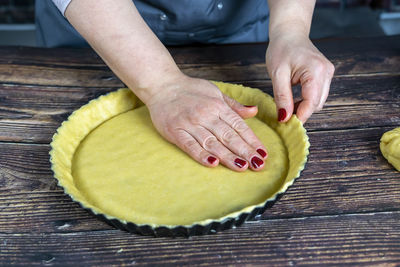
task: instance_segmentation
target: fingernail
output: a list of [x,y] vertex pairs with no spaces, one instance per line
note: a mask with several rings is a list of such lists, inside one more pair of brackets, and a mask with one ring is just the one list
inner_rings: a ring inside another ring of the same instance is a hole
[[255,105],[244,105],[244,107],[248,108],[257,107]]
[[262,164],[263,166],[264,161],[261,159],[255,156],[255,158],[254,156],[251,160],[252,166],[256,169],[260,167]]
[[246,164],[246,161],[239,158],[236,158],[234,161],[235,165],[239,167],[239,168],[243,168]]
[[256,150],[264,159],[267,155],[266,151],[265,151],[262,149],[258,149]]
[[278,121],[283,121],[286,117],[287,114],[285,109],[284,108],[280,108],[278,112]]
[[207,159],[207,161],[211,164],[212,164],[218,159],[212,156],[209,156]]

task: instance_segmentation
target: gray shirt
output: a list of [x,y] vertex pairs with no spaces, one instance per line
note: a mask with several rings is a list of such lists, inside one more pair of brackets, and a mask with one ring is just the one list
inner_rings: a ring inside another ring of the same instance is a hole
[[[147,0],[133,0],[136,7],[148,25],[163,43],[167,45],[178,45],[194,43],[230,43],[263,42],[268,40],[268,24],[269,12],[266,0]],[[87,46],[86,42],[62,15],[71,0],[41,0],[35,2],[38,45],[48,47],[71,46]]]

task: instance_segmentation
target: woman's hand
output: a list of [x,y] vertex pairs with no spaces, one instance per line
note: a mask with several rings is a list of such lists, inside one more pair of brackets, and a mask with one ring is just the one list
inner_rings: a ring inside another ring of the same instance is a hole
[[291,85],[301,84],[302,90],[302,99],[298,104],[296,114],[303,123],[310,117],[313,112],[321,110],[328,96],[332,77],[334,73],[334,67],[331,62],[326,59],[311,42],[308,37],[295,34],[284,34],[271,40],[267,49],[266,58],[267,69],[272,80],[275,101],[277,105],[279,121],[287,121],[291,116],[294,110],[294,104]]
[[229,168],[236,171],[244,171],[249,167],[254,170],[261,170],[264,166],[264,160],[267,156],[266,149],[242,119],[254,116],[257,112],[257,107],[246,107],[223,95],[216,86],[205,80],[190,78],[182,74],[168,51],[149,28],[141,17],[131,0],[112,1],[104,0],[88,0],[84,1],[72,1],[68,7],[65,14],[74,27],[79,31],[114,72],[149,108],[153,123],[160,133],[169,141],[175,144],[201,164],[211,167],[217,166],[220,162]]
[[267,156],[266,149],[252,131],[246,124],[243,119],[255,116],[257,112],[257,106],[244,106],[223,94],[215,85],[206,80],[191,78],[183,75],[159,89],[158,93],[146,102],[154,125],[164,138],[176,145],[201,164],[211,167],[217,166],[220,162],[227,167],[236,171],[244,171],[249,167],[256,172],[264,167],[264,160]]
[[[293,0],[278,0],[280,1],[269,0],[270,13],[269,37],[270,41],[266,54],[266,63],[268,72],[272,81],[275,101],[277,105],[278,116],[278,120],[284,122],[289,120],[294,111],[294,106],[297,106],[296,113],[297,117],[304,123],[311,115],[315,111],[319,111],[323,106],[328,96],[331,82],[334,72],[334,65],[324,57],[312,43],[308,37],[311,23],[315,0],[305,0],[301,1]],[[301,84],[302,90],[302,99],[294,104],[291,85]]]

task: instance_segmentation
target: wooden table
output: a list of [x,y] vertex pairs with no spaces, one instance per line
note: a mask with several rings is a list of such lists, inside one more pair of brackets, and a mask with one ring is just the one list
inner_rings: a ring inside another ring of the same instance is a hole
[[[382,156],[379,150],[379,139],[384,132],[400,125],[400,36],[382,38],[329,40],[316,41],[316,45],[337,66],[329,98],[323,111],[314,114],[306,125],[311,144],[309,160],[300,178],[277,203],[257,220],[248,222],[238,228],[212,235],[187,238],[158,238],[141,236],[118,230],[99,220],[70,200],[57,185],[49,166],[49,143],[54,132],[72,111],[94,98],[123,86],[93,51],[88,49],[48,49],[0,46],[0,265],[14,264],[23,265],[59,265],[164,264],[268,264],[273,265],[328,264],[341,265],[355,263],[395,265],[400,263],[400,175]],[[266,44],[241,45],[170,48],[174,58],[185,73],[202,78],[238,83],[259,88],[272,95],[271,83],[265,70],[264,59]]]

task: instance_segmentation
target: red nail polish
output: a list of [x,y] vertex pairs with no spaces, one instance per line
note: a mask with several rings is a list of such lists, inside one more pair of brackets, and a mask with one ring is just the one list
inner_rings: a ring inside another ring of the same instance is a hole
[[251,160],[252,166],[256,169],[260,167],[262,164],[263,166],[264,161],[261,159],[255,156],[255,158],[254,156]]
[[248,108],[257,107],[255,105],[244,105],[244,107]]
[[239,158],[236,158],[234,161],[235,165],[239,167],[239,168],[243,168],[246,164],[246,161],[243,160]]
[[212,164],[218,159],[212,156],[209,156],[207,159],[207,161],[211,164]]
[[256,150],[264,159],[267,155],[266,151],[265,151],[262,149],[258,149]]
[[281,108],[278,110],[278,121],[283,121],[286,117],[287,114],[285,109]]

